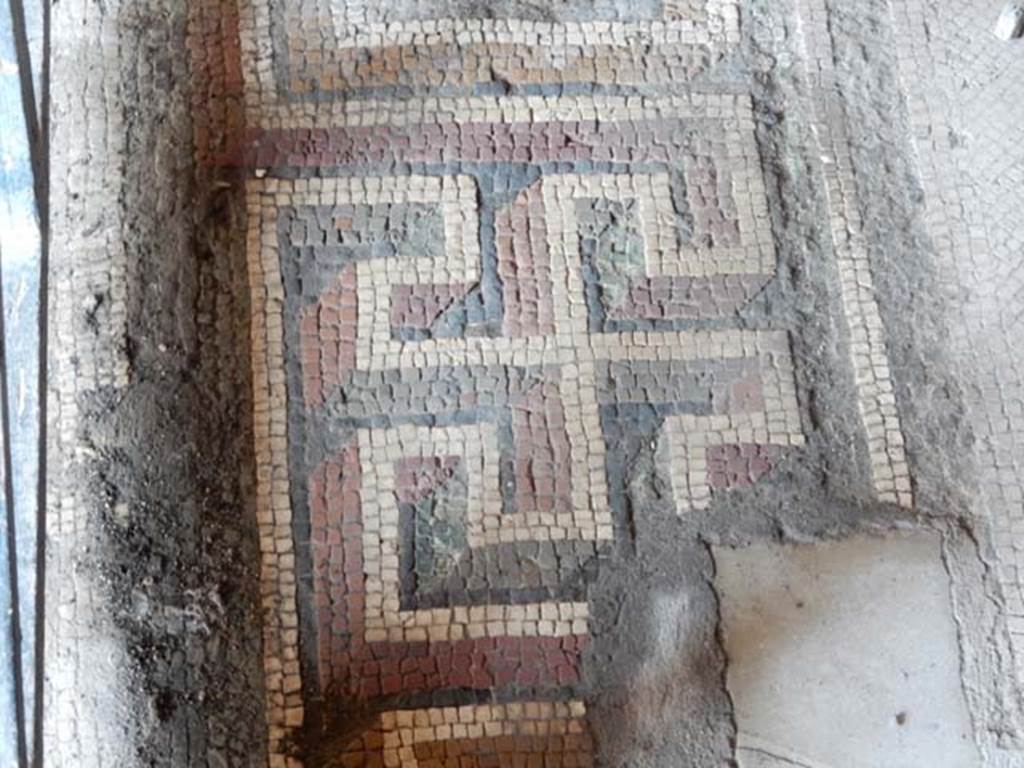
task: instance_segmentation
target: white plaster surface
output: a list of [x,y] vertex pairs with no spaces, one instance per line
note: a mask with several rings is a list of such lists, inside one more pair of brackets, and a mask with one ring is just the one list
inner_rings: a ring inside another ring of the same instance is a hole
[[959,679],[959,657],[947,575],[942,563],[939,536],[921,532],[805,545],[762,544],[740,549],[716,548],[717,577],[729,664],[727,682],[735,704],[739,733],[737,755],[741,768],[770,768],[795,765],[816,768],[971,768],[980,764]]

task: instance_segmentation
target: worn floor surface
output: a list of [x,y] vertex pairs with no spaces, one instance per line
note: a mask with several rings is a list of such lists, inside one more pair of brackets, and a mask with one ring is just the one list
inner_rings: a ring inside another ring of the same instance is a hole
[[[494,0],[205,0],[191,4],[187,23],[189,110],[198,177],[211,188],[205,252],[239,264],[238,311],[196,309],[219,333],[236,321],[247,347],[211,362],[213,379],[238,353],[246,374],[244,449],[225,436],[245,478],[226,507],[251,498],[258,535],[263,669],[267,751],[230,739],[234,704],[174,703],[197,715],[177,764],[313,766],[715,766],[914,767],[1024,766],[1024,360],[1017,343],[1024,316],[1020,209],[1024,179],[1024,42],[998,42],[989,34],[1000,7],[980,0],[770,0]],[[124,316],[115,302],[100,319],[116,337]],[[115,366],[104,386],[122,388],[133,374]]]
[[[1013,235],[990,201],[1014,205],[1004,144],[1011,141],[1010,48],[996,61],[976,61],[993,41],[951,40],[939,55],[930,7],[866,3],[854,10],[813,0],[786,6],[694,1],[637,4],[583,3],[256,4],[240,6],[239,34],[247,132],[224,159],[262,170],[246,183],[259,522],[262,528],[271,761],[299,743],[313,764],[390,765],[710,765],[728,759],[745,694],[727,694],[734,627],[718,625],[716,559],[708,541],[742,546],[759,539],[841,537],[864,528],[932,527],[946,534],[947,559],[979,557],[955,521],[981,515],[998,559],[992,582],[957,585],[971,593],[955,600],[937,546],[929,574],[944,599],[894,614],[893,620],[935,622],[946,644],[958,641],[952,608],[965,621],[984,589],[1001,590],[1005,615],[986,618],[1011,638],[986,638],[975,662],[1008,673],[1020,604],[1013,518],[1020,515],[1020,484],[1012,472],[1020,390],[1000,337],[1013,326],[996,293],[1014,299]],[[980,748],[997,751],[1019,689],[1007,680],[1007,691],[972,692]],[[979,112],[1002,112],[1009,121],[944,128],[929,122],[967,87],[975,70],[991,99]],[[894,736],[890,750],[815,755],[816,764],[922,764]],[[985,291],[962,302],[963,324],[943,311],[947,260]],[[956,652],[940,655],[947,706],[965,712]],[[970,459],[953,446],[974,433],[981,505],[963,497]],[[977,390],[955,389],[959,350],[982,355]],[[939,750],[928,765],[975,765],[974,749]],[[857,647],[864,666],[886,641],[866,630]],[[861,707],[884,706],[856,687],[833,692]],[[942,82],[950,54],[968,57],[972,68]]]

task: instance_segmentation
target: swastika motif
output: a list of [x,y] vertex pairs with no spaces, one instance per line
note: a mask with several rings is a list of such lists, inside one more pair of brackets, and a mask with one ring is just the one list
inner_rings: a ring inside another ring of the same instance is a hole
[[[526,696],[560,697],[577,683],[588,627],[587,583],[613,540],[623,488],[609,488],[610,435],[629,426],[632,409],[649,409],[671,439],[675,500],[681,513],[706,505],[711,493],[760,479],[781,451],[803,443],[786,332],[695,328],[693,320],[728,316],[748,302],[775,270],[754,146],[739,138],[752,121],[740,98],[648,106],[691,115],[690,146],[700,146],[697,127],[715,121],[725,138],[722,146],[706,145],[706,161],[663,153],[663,162],[586,173],[560,173],[544,161],[502,175],[472,165],[451,173],[256,181],[250,184],[251,252],[262,255],[251,274],[268,335],[299,354],[282,360],[301,386],[286,396],[282,380],[267,382],[291,403],[290,434],[275,441],[309,479],[303,492],[309,513],[308,553],[316,632],[316,686],[339,701],[388,701],[399,695],[429,705],[441,690],[520,691]],[[708,470],[709,450],[731,447],[741,456],[756,452],[743,476]]]
[[726,0],[642,1],[623,16],[611,2],[514,3],[515,11],[478,13],[481,4],[455,1],[376,3],[333,1],[316,4],[242,3],[239,18],[249,134],[229,159],[274,171],[247,184],[259,511],[263,544],[271,765],[295,767],[302,762],[286,745],[306,728],[369,712],[365,728],[335,748],[341,765],[593,765],[580,674],[593,616],[588,591],[609,553],[627,536],[629,510],[626,456],[636,443],[662,444],[657,466],[678,515],[713,514],[716,499],[766,481],[805,441],[788,328],[747,312],[776,281],[775,248],[750,96],[732,89],[667,87],[708,72],[740,39],[738,6]]

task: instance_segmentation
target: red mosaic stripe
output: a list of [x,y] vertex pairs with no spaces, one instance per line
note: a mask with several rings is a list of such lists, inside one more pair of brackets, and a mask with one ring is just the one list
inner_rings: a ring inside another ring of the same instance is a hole
[[338,387],[347,373],[355,367],[356,351],[356,338],[358,330],[358,306],[355,265],[349,265],[340,274],[334,286],[320,296],[316,302],[302,309],[299,321],[300,349],[303,381],[303,392],[307,409],[322,406],[326,394]]
[[785,447],[777,445],[768,445],[750,443],[709,446],[707,450],[708,484],[714,489],[725,489],[752,486],[771,471],[785,453]]
[[513,685],[525,687],[547,687],[571,685],[579,680],[579,660],[586,643],[586,636],[569,637],[485,638],[458,641],[375,643],[366,644],[359,652],[354,650],[331,659],[335,676],[326,685],[331,689],[365,701],[381,696],[454,688],[482,690],[498,689]]
[[416,504],[431,495],[452,477],[461,460],[460,456],[437,456],[435,457],[412,457],[401,459],[396,462],[396,496],[399,503]]
[[741,240],[738,216],[734,212],[735,207],[732,203],[732,183],[731,174],[718,168],[712,157],[704,156],[691,158],[687,163],[685,175],[688,201],[694,217],[695,239],[698,243],[707,247],[727,247],[739,245]]
[[556,382],[547,380],[536,384],[511,403],[513,439],[514,443],[515,508],[519,512],[554,512],[572,509],[571,458],[563,405]]
[[584,636],[553,637],[491,638],[438,642],[366,642],[364,638],[365,580],[362,547],[363,526],[360,507],[361,477],[358,446],[350,445],[320,465],[310,477],[311,553],[314,597],[318,636],[319,674],[323,690],[365,700],[385,695],[450,688],[493,689],[511,685],[548,687],[569,685],[578,681],[581,655],[588,639]]
[[513,202],[497,211],[495,226],[498,276],[502,283],[504,296],[503,333],[513,337],[553,333],[555,328],[551,291],[549,255],[542,191],[539,180],[519,193]]
[[658,119],[626,123],[589,121],[575,122],[424,124],[405,126],[336,127],[319,129],[265,130],[251,131],[241,146],[217,159],[220,164],[258,167],[283,166],[301,167],[394,162],[566,162],[601,161],[622,163],[682,161],[688,138],[680,120]]

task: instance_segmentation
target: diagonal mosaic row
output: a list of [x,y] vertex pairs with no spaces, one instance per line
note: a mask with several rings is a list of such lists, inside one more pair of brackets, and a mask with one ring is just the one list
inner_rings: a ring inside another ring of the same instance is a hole
[[[750,98],[730,90],[684,93],[661,86],[699,76],[739,41],[739,8],[728,0],[652,0],[634,4],[625,16],[611,3],[512,4],[511,14],[456,1],[377,3],[322,1],[307,4],[239,3],[239,41],[249,133],[221,159],[282,170],[247,184],[247,247],[252,304],[254,406],[271,766],[302,765],[292,744],[320,724],[368,714],[364,728],[332,747],[331,759],[348,766],[593,765],[580,679],[591,619],[588,586],[627,528],[626,450],[637,441],[664,442],[660,468],[679,515],[699,514],[725,493],[757,483],[804,440],[788,328],[741,321],[746,309],[775,278],[776,260]],[[903,469],[875,490],[910,503]],[[872,443],[872,466],[891,460]]]

